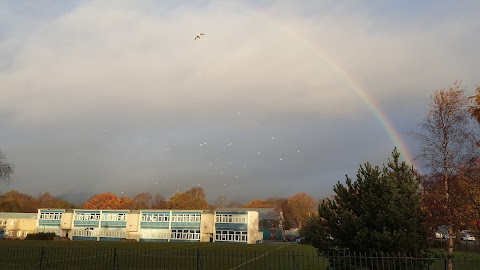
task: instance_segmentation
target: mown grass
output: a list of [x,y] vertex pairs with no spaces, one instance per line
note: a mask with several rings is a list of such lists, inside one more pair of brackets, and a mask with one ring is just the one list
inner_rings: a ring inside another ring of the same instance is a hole
[[287,243],[250,245],[210,243],[149,243],[125,242],[59,241],[25,241],[0,241],[0,269],[7,269],[23,265],[27,269],[38,269],[41,265],[45,269],[193,269],[326,269],[328,264],[326,259],[317,255],[316,251],[312,246]]
[[[0,245],[0,269],[233,269],[327,269],[329,264],[326,258],[318,255],[314,247],[307,245],[297,245],[289,243],[263,244],[254,245],[209,243],[180,243],[176,242],[166,243],[70,241],[1,240]],[[455,252],[455,269],[462,270],[480,269],[480,254],[467,252]],[[430,270],[445,269],[445,251],[438,249],[431,251],[437,254],[437,258],[431,260]],[[407,258],[403,263],[408,264]]]

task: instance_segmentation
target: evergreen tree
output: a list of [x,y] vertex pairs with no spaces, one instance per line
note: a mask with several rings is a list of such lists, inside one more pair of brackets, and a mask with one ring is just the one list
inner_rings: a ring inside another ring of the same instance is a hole
[[321,253],[328,253],[333,251],[362,252],[395,252],[420,253],[426,246],[426,231],[424,225],[425,215],[421,205],[421,198],[420,181],[412,167],[399,160],[400,155],[395,148],[387,165],[381,169],[377,166],[373,166],[367,163],[360,167],[355,182],[347,176],[345,185],[338,183],[334,186],[335,197],[325,201],[319,205],[319,216],[309,221],[303,233]]

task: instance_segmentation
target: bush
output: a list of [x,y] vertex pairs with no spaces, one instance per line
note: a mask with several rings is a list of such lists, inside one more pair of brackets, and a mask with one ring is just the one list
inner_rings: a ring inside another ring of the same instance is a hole
[[34,234],[28,234],[25,240],[53,240],[56,235],[54,234],[56,233],[36,233]]

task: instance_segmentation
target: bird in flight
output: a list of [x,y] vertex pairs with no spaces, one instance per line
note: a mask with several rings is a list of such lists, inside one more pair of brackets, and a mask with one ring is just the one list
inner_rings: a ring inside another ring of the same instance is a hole
[[193,39],[196,40],[202,38],[200,37],[206,34],[202,33],[198,33],[200,34],[196,35],[197,36]]

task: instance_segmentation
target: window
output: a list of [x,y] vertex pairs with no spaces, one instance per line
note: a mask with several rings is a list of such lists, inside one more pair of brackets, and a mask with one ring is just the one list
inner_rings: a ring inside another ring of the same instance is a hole
[[53,233],[58,236],[60,236],[61,232],[61,230],[57,227],[41,226],[43,227],[37,227],[36,232],[39,233]]
[[168,229],[142,229],[140,236],[140,238],[155,239],[168,239],[169,231]]
[[[199,214],[174,214],[173,213],[171,222],[183,222],[196,223],[200,223],[201,221],[201,215]],[[167,219],[166,221],[168,221]]]
[[94,228],[77,228],[73,230],[73,236],[78,236],[93,237],[97,237],[98,235],[98,230]]
[[102,237],[119,238],[126,238],[126,234],[125,230],[117,229],[102,229],[100,232],[100,236]]
[[24,233],[24,237],[27,237],[28,233],[26,230]]
[[173,229],[171,232],[171,239],[193,240],[200,240],[200,230],[194,229],[189,229],[191,230],[185,229]]
[[217,214],[216,217],[216,223],[246,223],[247,217],[247,216],[243,214],[241,215],[223,214]]
[[235,242],[246,242],[247,240],[247,232],[245,231],[222,231],[218,230],[220,231],[216,231],[215,238],[216,241]]
[[[168,222],[169,218],[167,214],[142,214],[142,221],[149,222]],[[123,215],[123,220],[125,220],[125,214],[121,214]]]
[[40,213],[40,219],[47,220],[61,220],[62,214],[63,213],[53,212],[44,212]]
[[17,237],[21,237],[22,235],[22,231],[17,231]]

